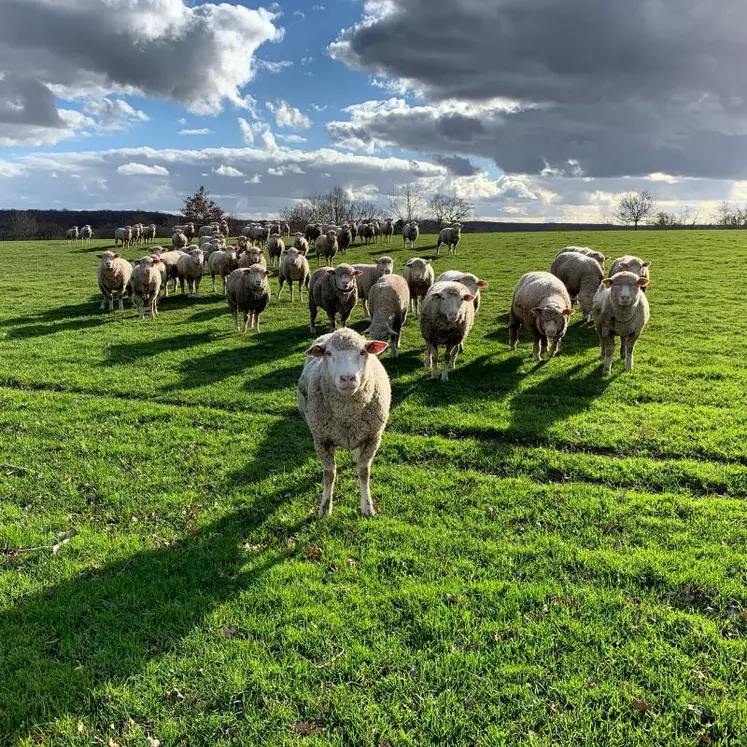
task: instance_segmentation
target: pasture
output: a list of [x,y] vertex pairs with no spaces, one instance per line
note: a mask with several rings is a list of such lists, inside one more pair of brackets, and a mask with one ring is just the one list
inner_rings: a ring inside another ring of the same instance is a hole
[[[4,243],[0,252],[0,744],[41,745],[322,745],[737,745],[747,741],[747,305],[743,232],[638,232],[465,235],[456,257],[435,260],[436,273],[460,267],[490,281],[463,356],[446,384],[428,377],[417,321],[407,320],[399,359],[382,358],[394,386],[392,415],[371,474],[379,515],[363,520],[352,461],[340,453],[334,513],[328,520],[315,517],[323,477],[307,429],[295,410],[295,385],[310,341],[307,304],[271,301],[259,335],[235,333],[223,298],[203,279],[201,299],[164,298],[158,319],[139,321],[134,310],[99,314],[95,253],[113,244]],[[610,379],[602,378],[596,334],[573,317],[558,359],[536,365],[524,330],[516,353],[507,348],[507,316],[513,285],[524,271],[546,268],[564,244],[590,245],[614,257],[628,252],[652,260],[651,321],[637,346],[635,371],[626,374],[617,358]],[[401,244],[352,248],[346,262],[392,255],[398,272],[410,256],[436,256],[430,235],[412,253]],[[56,552],[17,550],[54,544],[59,534],[74,528],[78,534]],[[368,326],[359,307],[351,319],[359,331]],[[146,252],[134,247],[122,253],[131,260]]]

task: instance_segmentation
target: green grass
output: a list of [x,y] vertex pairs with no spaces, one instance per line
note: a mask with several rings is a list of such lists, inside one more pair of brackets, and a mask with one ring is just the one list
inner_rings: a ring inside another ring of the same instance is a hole
[[[398,361],[384,360],[393,382],[393,411],[371,482],[380,513],[374,520],[361,519],[352,462],[342,454],[334,515],[323,522],[314,516],[322,479],[307,429],[295,412],[295,386],[310,339],[307,307],[273,300],[258,336],[234,333],[225,303],[204,282],[202,299],[168,298],[157,320],[139,321],[133,311],[99,314],[95,275],[97,246],[5,242],[0,253],[0,744],[33,745],[187,745],[650,745],[747,745],[747,339],[742,330],[746,309],[742,232],[465,235],[457,258],[438,258],[436,269],[467,268],[491,282],[463,357],[448,384],[430,381],[416,322],[407,322]],[[638,346],[635,371],[602,379],[595,333],[573,320],[558,359],[535,366],[525,332],[518,352],[507,351],[507,315],[512,287],[523,271],[547,268],[558,247],[571,243],[591,245],[614,257],[629,252],[652,260],[651,321]],[[391,253],[399,270],[410,253],[395,247],[354,248],[353,262]],[[18,549],[49,544],[72,527],[79,533],[57,552],[16,553]],[[417,255],[432,256],[432,237],[423,237]],[[367,326],[357,309],[353,326]]]

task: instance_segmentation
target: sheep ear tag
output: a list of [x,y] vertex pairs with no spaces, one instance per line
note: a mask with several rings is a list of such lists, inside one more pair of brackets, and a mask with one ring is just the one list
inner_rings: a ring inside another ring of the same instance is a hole
[[385,351],[388,347],[387,343],[382,341],[374,340],[366,343],[365,348],[366,352],[373,355],[378,355]]
[[363,273],[362,271],[358,270],[354,270],[353,275],[355,277],[361,276]]

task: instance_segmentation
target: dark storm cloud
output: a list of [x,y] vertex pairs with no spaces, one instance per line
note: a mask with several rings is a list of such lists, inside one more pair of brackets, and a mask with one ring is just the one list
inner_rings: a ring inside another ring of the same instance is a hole
[[434,156],[433,160],[437,163],[443,166],[456,176],[473,176],[480,173],[480,169],[472,163],[469,159],[458,156]]
[[33,79],[7,73],[4,78],[0,79],[0,123],[15,125],[31,125],[45,127],[61,127],[63,123],[57,111],[55,99],[50,90],[38,81]]

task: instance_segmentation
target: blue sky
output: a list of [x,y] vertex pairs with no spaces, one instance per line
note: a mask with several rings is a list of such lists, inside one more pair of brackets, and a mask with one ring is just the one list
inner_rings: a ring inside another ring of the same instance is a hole
[[[733,31],[747,14],[738,0],[724,0],[724,23],[701,16],[697,0],[631,0],[625,11],[606,2],[591,6],[584,0],[535,0],[531,7],[518,0],[325,0],[321,3],[224,3],[178,0],[3,0],[4,23],[0,28],[0,207],[120,208],[178,210],[184,196],[203,183],[227,210],[241,217],[270,217],[297,198],[339,184],[356,197],[387,204],[387,195],[409,181],[426,195],[440,189],[471,199],[478,217],[509,220],[605,220],[620,193],[644,187],[654,192],[665,209],[689,208],[707,217],[720,200],[747,200],[747,91],[741,77],[728,74],[745,51],[745,40]],[[708,68],[678,57],[684,47],[712,62]],[[676,5],[680,23],[674,35],[669,20]]]

